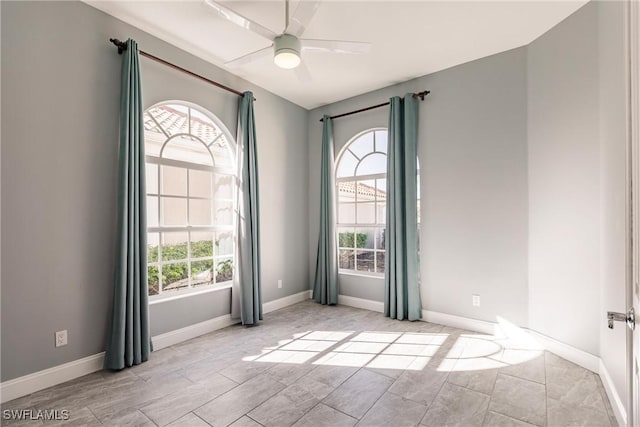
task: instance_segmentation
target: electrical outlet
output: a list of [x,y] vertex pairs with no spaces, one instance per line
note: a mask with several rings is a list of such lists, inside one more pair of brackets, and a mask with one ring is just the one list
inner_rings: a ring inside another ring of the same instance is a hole
[[55,347],[59,347],[67,345],[67,330],[62,330],[64,331],[57,331],[55,334]]
[[279,279],[277,285],[277,286],[280,290],[283,286],[282,279]]
[[480,306],[480,296],[475,294],[473,294],[472,297],[472,305],[478,307]]

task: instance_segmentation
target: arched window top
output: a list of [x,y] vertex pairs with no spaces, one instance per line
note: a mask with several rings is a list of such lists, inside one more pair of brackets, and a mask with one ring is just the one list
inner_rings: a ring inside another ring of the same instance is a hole
[[373,129],[361,133],[355,136],[344,148],[338,159],[336,171],[337,178],[342,178],[354,176],[362,176],[386,174],[387,134],[387,129]]
[[146,155],[158,158],[198,164],[225,169],[235,168],[235,145],[228,131],[218,119],[206,110],[194,104],[180,101],[169,101],[152,106],[144,112],[144,122]]
[[[337,160],[336,173],[336,178],[343,178],[386,174],[387,168],[387,151],[388,131],[384,128],[378,128],[365,131],[357,135],[344,147]],[[419,161],[417,166],[419,171]]]

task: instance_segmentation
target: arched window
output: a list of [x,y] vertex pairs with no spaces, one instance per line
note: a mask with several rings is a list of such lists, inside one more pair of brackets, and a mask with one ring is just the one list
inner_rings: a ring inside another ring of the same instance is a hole
[[213,114],[198,106],[183,102],[172,101],[158,104],[145,111],[144,118],[146,162],[147,219],[148,235],[148,274],[149,296],[229,283],[233,276],[235,187],[235,143],[222,123]]
[[[386,187],[387,161],[387,129],[380,128],[366,131],[355,136],[343,149],[338,157],[336,171],[336,180],[338,203],[337,231],[338,235],[339,268],[341,272],[354,272],[377,276],[384,275],[385,252]],[[418,219],[420,210],[418,201]],[[420,193],[418,186],[418,199]]]

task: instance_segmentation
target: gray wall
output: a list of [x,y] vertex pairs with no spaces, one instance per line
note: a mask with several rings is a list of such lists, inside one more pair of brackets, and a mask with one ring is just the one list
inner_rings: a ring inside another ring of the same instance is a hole
[[[422,214],[421,241],[421,291],[424,309],[495,322],[498,315],[518,325],[527,325],[527,271],[526,52],[523,47],[313,110],[309,116],[309,164],[310,262],[313,275],[317,243],[319,158],[322,127],[318,120],[324,113],[335,114],[382,102],[392,96],[427,89],[432,92],[420,106],[419,141],[419,159],[421,167]],[[387,109],[383,108],[334,121],[336,154],[356,132],[378,126],[387,127]],[[383,300],[383,280],[340,275],[341,294],[379,301]],[[480,307],[472,307],[471,294],[480,294],[482,303]]]
[[[241,90],[254,90],[260,166],[263,286],[263,298],[265,302],[308,289],[307,130],[307,111],[161,41],[87,5],[77,2],[1,2],[2,70],[2,230],[2,377],[3,381],[103,351],[111,304],[115,221],[115,191],[120,72],[121,60],[108,37],[135,38],[143,49]],[[235,129],[237,97],[142,58],[144,101],[147,106],[163,100],[177,99],[195,102],[217,115],[233,133]],[[229,290],[151,305],[152,334],[157,334],[229,313]],[[70,341],[66,347],[54,348],[53,333],[68,328]],[[283,289],[277,289],[277,279],[283,279]]]
[[599,355],[599,332],[602,319],[599,312],[600,282],[600,194],[598,72],[598,26],[597,3],[589,3],[528,46],[528,89],[529,249],[529,315],[531,328],[593,354]]
[[626,311],[625,294],[625,234],[625,167],[626,147],[625,98],[624,11],[624,3],[616,0],[598,2],[599,61],[600,147],[600,188],[601,192],[600,213],[601,217],[600,238],[600,307],[597,320],[600,326],[600,356],[612,379],[623,402],[627,402],[626,374],[625,370],[626,346],[625,340],[626,328],[621,326],[612,330],[608,329],[604,320],[605,312],[609,310],[622,312]]

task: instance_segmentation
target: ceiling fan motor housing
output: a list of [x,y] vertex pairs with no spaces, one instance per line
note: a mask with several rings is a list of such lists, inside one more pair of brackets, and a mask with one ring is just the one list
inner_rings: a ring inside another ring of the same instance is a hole
[[[274,57],[278,65],[284,68],[295,68],[299,63],[300,51],[301,47],[300,40],[295,36],[288,34],[283,34],[274,38]],[[293,55],[299,60],[291,62],[290,66],[286,66],[285,64],[278,64],[278,58],[292,58]]]

